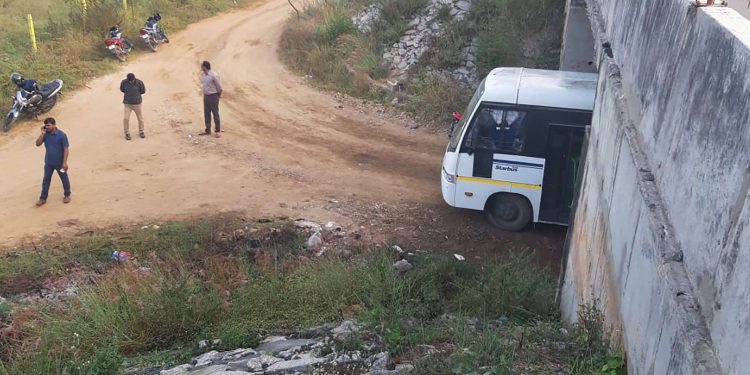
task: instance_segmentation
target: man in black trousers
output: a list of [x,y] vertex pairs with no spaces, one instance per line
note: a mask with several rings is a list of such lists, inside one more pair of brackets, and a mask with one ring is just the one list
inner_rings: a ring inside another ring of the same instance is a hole
[[215,125],[215,136],[219,139],[221,130],[219,110],[219,100],[222,94],[222,89],[219,76],[211,70],[211,64],[207,61],[203,61],[201,65],[202,74],[201,75],[202,90],[204,95],[204,109],[205,131],[199,135],[211,135],[211,118],[212,114]]

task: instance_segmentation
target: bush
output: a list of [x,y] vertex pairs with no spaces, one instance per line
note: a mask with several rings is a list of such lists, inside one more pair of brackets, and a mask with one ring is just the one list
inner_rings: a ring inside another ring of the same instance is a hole
[[470,92],[460,84],[449,77],[421,71],[411,80],[410,93],[411,94],[406,103],[406,108],[420,117],[427,120],[438,121],[448,121],[451,111],[462,111],[466,106],[471,96]]
[[316,29],[316,33],[318,37],[323,43],[332,44],[342,35],[351,33],[355,31],[355,27],[351,19],[342,6],[333,6],[324,16],[322,22],[317,25]]

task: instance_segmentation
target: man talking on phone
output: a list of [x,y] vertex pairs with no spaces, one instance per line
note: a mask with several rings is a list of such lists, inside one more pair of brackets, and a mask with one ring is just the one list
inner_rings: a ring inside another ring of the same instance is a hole
[[71,196],[70,184],[68,174],[68,166],[67,161],[69,153],[69,143],[66,134],[57,128],[55,118],[49,117],[44,120],[40,135],[36,141],[36,146],[38,147],[44,144],[46,151],[44,169],[44,176],[42,184],[42,191],[39,199],[36,204],[37,207],[44,205],[47,199],[53,172],[56,170],[63,184],[64,194],[63,203],[68,203],[71,201],[70,194]]

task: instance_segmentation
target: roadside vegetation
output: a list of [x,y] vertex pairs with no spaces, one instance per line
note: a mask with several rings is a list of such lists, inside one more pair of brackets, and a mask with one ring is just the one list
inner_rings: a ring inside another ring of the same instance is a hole
[[[344,244],[354,255],[349,260],[334,254],[317,259],[303,247],[307,234],[285,220],[261,224],[225,216],[121,232],[103,231],[66,244],[40,244],[0,258],[0,293],[8,300],[0,305],[0,374],[117,374],[124,361],[155,365],[184,363],[197,352],[197,340],[220,338],[223,350],[255,346],[263,337],[354,318],[382,338],[382,348],[401,358],[412,358],[418,374],[507,374],[519,372],[545,374],[555,367],[569,374],[591,374],[608,367],[616,370],[605,374],[624,374],[622,357],[608,354],[596,310],[587,309],[581,316],[581,325],[572,327],[562,323],[554,299],[554,274],[532,264],[529,254],[520,254],[502,262],[473,264],[442,255],[421,253],[408,257],[415,269],[403,274],[391,268],[398,255],[387,247],[356,249]],[[43,287],[63,284],[76,279],[79,288],[75,296],[63,300],[30,298]],[[411,357],[421,343],[447,349],[427,358]],[[129,250],[130,258],[122,264],[108,260],[113,250]]]
[[[253,0],[127,0],[128,9],[123,10],[123,0],[87,0],[85,13],[82,0],[48,0],[28,1],[0,0],[0,88],[0,108],[11,105],[5,99],[14,93],[15,89],[9,79],[11,72],[16,71],[41,82],[61,78],[65,83],[66,91],[81,86],[89,79],[113,70],[120,64],[104,47],[105,35],[110,27],[119,22],[125,35],[129,37],[136,47],[129,55],[129,59],[146,50],[138,39],[138,31],[148,16],[159,10],[163,16],[162,24],[167,33],[173,33],[198,20],[209,17],[223,10],[247,4]],[[33,53],[27,25],[27,14],[32,14],[36,32],[38,51]]]
[[[429,50],[409,76],[404,107],[425,120],[446,121],[452,110],[463,110],[475,87],[460,84],[449,77],[428,73],[435,70],[449,70],[457,68],[463,60],[463,49],[467,41],[475,40],[478,75],[480,79],[496,66],[520,66],[532,68],[557,69],[559,58],[563,19],[563,2],[551,0],[474,0],[468,16],[462,21],[451,20],[450,13],[440,12],[438,16],[448,21],[441,34],[430,42]],[[390,70],[382,58],[384,49],[398,40],[407,31],[410,19],[428,4],[426,0],[329,0],[315,2],[307,6],[300,14],[289,19],[283,33],[279,50],[285,63],[302,75],[310,77],[319,87],[373,100],[390,102],[396,94],[390,90],[387,80]],[[351,17],[371,4],[379,4],[383,14],[370,32],[358,32]]]

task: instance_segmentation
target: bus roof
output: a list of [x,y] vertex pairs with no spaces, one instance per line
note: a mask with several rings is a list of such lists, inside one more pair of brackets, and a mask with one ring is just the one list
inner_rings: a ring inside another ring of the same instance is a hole
[[585,110],[589,111],[593,110],[598,76],[594,73],[587,73],[519,68],[495,68],[488,75],[484,83],[485,87],[481,100],[490,102],[569,109]]

